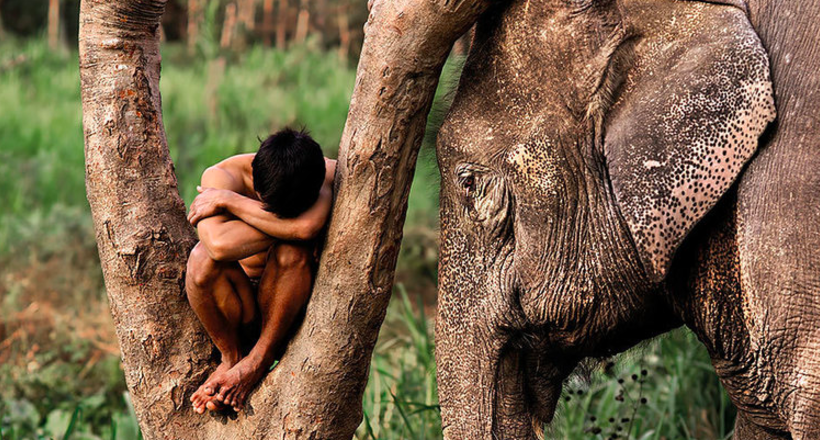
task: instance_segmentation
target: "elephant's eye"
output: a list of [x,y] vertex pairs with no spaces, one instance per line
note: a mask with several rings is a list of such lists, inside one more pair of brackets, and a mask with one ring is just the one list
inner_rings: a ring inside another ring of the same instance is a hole
[[485,166],[471,163],[465,163],[458,166],[456,170],[454,190],[458,192],[457,198],[460,202],[465,215],[473,221],[481,225],[493,236],[503,235],[509,233],[510,219],[511,195],[507,189],[504,180],[501,175],[490,168]]
[[475,177],[471,175],[463,178],[462,182],[462,186],[466,192],[470,192],[474,191],[475,187]]
[[466,165],[460,168],[457,173],[458,179],[458,183],[463,191],[468,196],[474,194],[477,186],[477,181],[476,176],[473,170]]

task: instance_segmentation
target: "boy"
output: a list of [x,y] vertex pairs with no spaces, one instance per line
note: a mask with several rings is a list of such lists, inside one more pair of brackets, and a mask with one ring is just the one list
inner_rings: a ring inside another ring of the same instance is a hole
[[[295,317],[303,308],[311,291],[317,236],[324,228],[331,206],[336,161],[324,157],[318,144],[306,133],[286,129],[263,140],[257,153],[233,156],[207,169],[203,174],[199,194],[191,205],[188,219],[197,229],[201,241],[194,247],[188,260],[186,286],[188,300],[222,356],[221,364],[192,396],[191,401],[196,412],[221,410],[230,405],[236,412],[241,408],[248,394],[271,367],[278,350],[282,349],[288,331]],[[259,338],[247,354],[242,345],[248,342],[248,333]]]

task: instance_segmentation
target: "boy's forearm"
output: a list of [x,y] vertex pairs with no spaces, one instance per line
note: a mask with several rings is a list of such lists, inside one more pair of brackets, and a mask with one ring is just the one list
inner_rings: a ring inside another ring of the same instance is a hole
[[223,208],[249,225],[270,236],[276,238],[283,240],[303,240],[308,238],[301,227],[301,221],[298,219],[282,219],[264,209],[263,203],[237,193],[233,193],[234,195],[225,199]]
[[200,239],[213,259],[220,261],[237,261],[255,255],[268,249],[273,244],[274,239],[266,234],[241,220],[229,219],[225,216],[220,215],[201,220],[197,227]]

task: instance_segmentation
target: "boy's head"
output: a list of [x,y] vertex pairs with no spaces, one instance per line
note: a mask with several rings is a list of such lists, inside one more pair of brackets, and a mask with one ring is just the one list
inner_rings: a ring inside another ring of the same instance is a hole
[[252,162],[252,172],[254,189],[260,197],[264,205],[264,209],[282,218],[293,218],[299,216],[316,202],[325,177],[325,161],[320,146],[304,131],[296,131],[288,128],[270,136],[262,142],[258,151]]

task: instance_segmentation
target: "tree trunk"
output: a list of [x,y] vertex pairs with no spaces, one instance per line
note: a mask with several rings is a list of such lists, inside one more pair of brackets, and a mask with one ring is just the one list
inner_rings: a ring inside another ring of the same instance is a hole
[[309,25],[309,21],[310,15],[308,1],[306,0],[300,0],[300,6],[299,11],[297,17],[297,24],[294,37],[294,41],[298,44],[303,44],[307,37]]
[[315,13],[315,22],[317,31],[316,33],[320,41],[320,42],[326,40],[326,35],[328,31],[326,27],[326,21],[328,14],[327,0],[316,0]]
[[56,51],[59,47],[60,41],[60,0],[49,0],[47,27],[49,48]]
[[187,33],[187,44],[189,52],[193,52],[194,48],[195,48],[199,38],[199,27],[202,10],[200,3],[201,0],[188,0]]
[[225,14],[220,41],[220,47],[223,49],[229,49],[233,44],[237,20],[237,4],[232,2],[227,5],[225,10]]
[[350,44],[350,36],[348,14],[348,10],[346,6],[342,6],[337,15],[337,20],[339,29],[340,41],[338,51],[339,59],[346,60],[349,54]]
[[274,7],[274,0],[264,0],[263,5],[263,24],[264,42],[266,46],[270,46],[272,42],[271,35],[273,28],[274,19],[273,15]]
[[279,0],[278,13],[278,20],[276,28],[276,47],[281,50],[284,50],[286,47],[286,32],[288,12],[288,0]]
[[370,19],[348,118],[342,138],[336,180],[336,199],[314,290],[302,324],[280,362],[251,395],[245,410],[234,419],[193,413],[188,399],[215,365],[214,349],[188,304],[184,292],[184,271],[188,253],[197,238],[186,220],[164,134],[159,87],[160,60],[158,27],[164,0],[83,0],[81,8],[80,66],[86,153],[86,181],[104,277],[123,357],[126,379],[144,439],[302,438],[350,439],[361,420],[361,402],[372,352],[390,295],[412,174],[440,70],[454,40],[474,21],[485,5],[477,0],[442,3],[414,0],[377,1]]
[[240,0],[239,5],[238,20],[244,27],[243,32],[250,32],[255,29],[256,15],[256,0]]
[[4,1],[0,0],[0,40],[4,39],[5,37],[5,29],[3,24],[3,20],[2,7],[3,2]]

